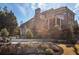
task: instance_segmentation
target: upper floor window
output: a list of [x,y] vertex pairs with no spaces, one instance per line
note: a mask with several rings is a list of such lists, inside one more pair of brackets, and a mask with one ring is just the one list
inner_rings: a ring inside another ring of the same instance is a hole
[[58,18],[62,20],[64,20],[64,15],[57,15],[57,19]]
[[60,18],[57,18],[57,24],[60,25]]

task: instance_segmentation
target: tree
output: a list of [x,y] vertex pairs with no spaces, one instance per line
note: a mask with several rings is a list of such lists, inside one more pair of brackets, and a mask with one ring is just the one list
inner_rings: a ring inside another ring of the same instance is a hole
[[20,31],[19,27],[16,27],[14,31],[15,36],[16,35],[20,35]]
[[9,11],[6,6],[1,10],[0,11],[0,30],[4,28],[5,28],[9,31],[10,35],[14,35],[14,31],[16,28],[17,26],[18,28],[17,20],[16,22],[16,17],[12,11],[13,10]]

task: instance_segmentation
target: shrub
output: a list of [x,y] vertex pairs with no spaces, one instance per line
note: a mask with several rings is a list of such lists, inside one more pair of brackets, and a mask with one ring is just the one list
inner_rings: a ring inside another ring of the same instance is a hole
[[69,43],[72,41],[73,37],[73,35],[71,31],[69,30],[71,29],[66,29],[62,31],[62,38],[66,40],[68,44]]
[[45,52],[48,56],[49,53],[49,55],[54,53],[55,52],[51,49],[49,48],[45,50]]
[[33,34],[31,30],[29,29],[27,29],[26,34],[26,38],[33,38]]
[[5,28],[1,30],[1,36],[3,36],[7,37],[9,34],[8,30]]
[[47,45],[41,45],[41,44],[37,47],[40,49],[46,50],[45,49],[49,48],[49,46]]
[[38,50],[41,51],[42,51],[42,53],[49,55],[53,54],[53,50],[48,46],[50,45],[45,44],[41,44],[38,46]]
[[7,42],[10,41],[5,38],[8,37],[9,33],[6,28],[5,28],[1,30],[1,34],[3,41],[3,42]]

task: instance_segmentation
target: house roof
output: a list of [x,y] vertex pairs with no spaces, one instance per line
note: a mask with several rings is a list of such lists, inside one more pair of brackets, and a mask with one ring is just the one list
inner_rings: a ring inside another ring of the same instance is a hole
[[[46,15],[45,14],[50,12],[53,11],[51,12],[56,12],[60,10],[67,10],[72,13],[74,14],[76,14],[67,7],[60,7],[62,8],[53,9],[53,8],[45,11],[40,14]],[[27,25],[30,21],[31,22],[34,17],[32,18],[28,21],[24,23],[19,27],[22,27],[23,25]]]
[[66,7],[62,7],[55,9],[53,9],[53,8],[45,11],[41,13],[44,14],[45,14],[52,11],[52,12],[56,12],[62,10],[67,10],[72,13],[75,14],[74,12],[69,9],[69,8],[65,6]]

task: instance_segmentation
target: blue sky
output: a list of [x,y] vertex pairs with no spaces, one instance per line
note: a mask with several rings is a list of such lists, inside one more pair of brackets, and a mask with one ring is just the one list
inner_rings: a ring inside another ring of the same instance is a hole
[[61,7],[66,6],[70,9],[76,14],[75,17],[75,18],[78,22],[79,24],[79,19],[78,21],[79,15],[79,4],[77,3],[7,3],[3,4],[5,3],[0,3],[0,7],[4,8],[2,7],[7,6],[10,11],[11,9],[14,13],[17,19],[17,21],[19,25],[27,21],[33,17],[35,13],[34,13],[36,8],[41,8],[41,10],[42,12],[49,9],[54,8],[55,9]]

